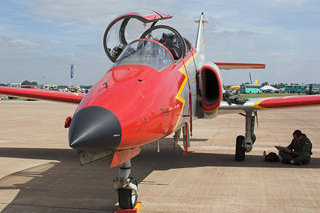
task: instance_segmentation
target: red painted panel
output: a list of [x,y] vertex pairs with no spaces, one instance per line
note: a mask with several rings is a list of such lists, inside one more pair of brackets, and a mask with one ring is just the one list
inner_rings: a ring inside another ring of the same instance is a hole
[[112,168],[119,165],[120,164],[125,162],[136,156],[140,153],[141,149],[141,147],[135,147],[135,148],[123,150],[124,151],[119,151],[115,152],[113,157],[112,164],[111,162],[110,168]]
[[[119,119],[122,131],[122,139],[118,149],[130,148],[139,145],[158,139],[165,136],[171,132],[178,117],[180,110],[176,105],[177,100],[175,98],[178,89],[176,81],[179,76],[179,72],[167,72],[166,70],[159,72],[150,67],[142,65],[120,65],[109,70],[105,76],[93,87],[88,95],[81,104],[78,109],[89,106],[102,106],[113,112]],[[167,70],[172,71],[172,67],[168,67]],[[107,88],[103,85],[107,81]]]
[[[77,111],[85,107],[92,106],[101,106],[113,112],[117,117],[120,123],[122,132],[120,145],[116,149],[118,150],[131,148],[143,145],[166,136],[174,130],[175,126],[178,121],[183,105],[176,97],[185,79],[185,75],[178,70],[184,65],[182,60],[177,65],[173,64],[160,72],[150,67],[143,65],[121,65],[111,68],[106,74],[90,91],[78,107]],[[186,59],[191,58],[191,53]]]
[[290,107],[307,106],[316,105],[320,105],[320,95],[311,95],[307,96],[294,96],[286,97],[272,98],[261,101],[257,106],[259,107],[266,108],[275,108]]
[[112,23],[116,20],[126,17],[134,17],[134,16],[139,18],[145,22],[149,22],[158,20],[167,19],[171,18],[173,16],[166,14],[160,14],[156,13],[144,16],[137,13],[132,13],[130,14],[125,14],[118,17],[111,22]]

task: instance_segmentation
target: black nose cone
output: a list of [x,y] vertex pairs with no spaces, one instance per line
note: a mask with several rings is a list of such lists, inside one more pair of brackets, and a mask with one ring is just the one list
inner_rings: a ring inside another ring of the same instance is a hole
[[117,117],[109,110],[105,108],[96,106],[91,106],[82,109],[75,114],[72,120],[71,125],[69,131],[69,143],[70,147],[81,150],[86,151],[102,151],[111,150],[115,148],[120,144],[121,138],[121,128],[120,123]]

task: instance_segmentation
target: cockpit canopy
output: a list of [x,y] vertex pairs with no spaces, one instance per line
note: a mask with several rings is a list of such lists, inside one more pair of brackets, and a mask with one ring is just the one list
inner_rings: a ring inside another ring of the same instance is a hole
[[123,51],[129,43],[140,38],[144,38],[151,39],[157,41],[161,43],[169,49],[175,61],[176,60],[184,57],[185,53],[185,42],[183,38],[174,28],[164,25],[156,25],[158,21],[171,18],[172,16],[164,14],[160,14],[155,12],[150,12],[152,13],[146,14],[132,13],[123,15],[119,17],[112,21],[105,31],[104,38],[103,42],[105,51],[109,59],[113,62],[118,62],[121,60],[117,60],[120,56]]
[[158,71],[160,71],[171,65],[174,61],[168,49],[164,47],[161,43],[153,40],[147,39],[139,39],[127,45],[115,62],[115,66],[128,64],[132,64],[145,65],[153,68]]

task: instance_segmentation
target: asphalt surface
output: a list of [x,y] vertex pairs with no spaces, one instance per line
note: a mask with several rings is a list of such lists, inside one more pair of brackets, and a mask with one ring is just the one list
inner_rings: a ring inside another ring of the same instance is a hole
[[[161,141],[159,154],[155,142],[144,147],[140,155],[133,159],[132,174],[139,183],[139,200],[143,203],[140,212],[320,212],[320,107],[262,111],[259,115],[259,126],[255,131],[257,139],[253,152],[248,153],[244,162],[234,162],[235,136],[244,133],[244,118],[236,114],[222,115],[210,120],[196,120],[193,125],[193,136],[191,143],[192,154],[185,155],[180,147],[174,149],[171,135]],[[117,174],[117,168],[108,169],[112,159],[104,159],[82,167],[79,164],[76,153],[68,147],[68,130],[64,128],[65,118],[72,115],[77,105],[37,101],[0,101],[0,211],[5,213],[14,212],[114,212],[117,208],[117,196],[113,188],[112,180]],[[292,131],[299,129],[306,133],[313,143],[313,155],[310,165],[302,166],[284,165],[280,163],[268,163],[263,161],[262,151],[276,151],[274,145],[288,145],[292,138]]]

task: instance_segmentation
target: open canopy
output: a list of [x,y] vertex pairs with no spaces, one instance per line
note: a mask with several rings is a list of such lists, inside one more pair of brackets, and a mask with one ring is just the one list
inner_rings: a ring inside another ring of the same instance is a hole
[[160,20],[168,19],[172,17],[172,16],[165,14],[160,14],[156,12],[153,11],[149,12],[137,13],[135,12],[122,15],[112,21],[105,31],[104,38],[103,42],[105,51],[109,59],[113,62],[115,62],[117,58],[126,46],[129,43],[134,40],[139,39],[144,32],[149,29],[155,26],[156,23]]
[[169,51],[164,45],[159,42],[153,40],[147,39],[139,39],[127,45],[126,47],[119,56],[116,62],[115,61],[115,66],[128,64],[143,65],[151,67],[158,71],[160,71],[164,69],[170,65],[174,62],[173,58]]

